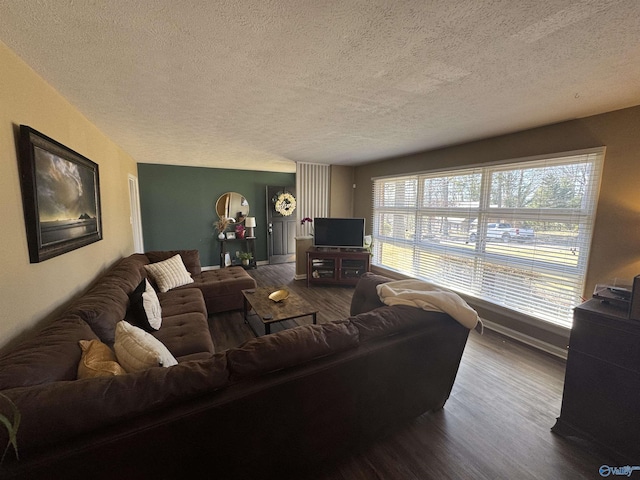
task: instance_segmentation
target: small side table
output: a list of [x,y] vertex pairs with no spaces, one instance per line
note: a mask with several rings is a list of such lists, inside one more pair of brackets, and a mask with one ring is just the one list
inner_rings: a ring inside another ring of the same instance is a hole
[[226,268],[225,259],[225,253],[227,253],[227,243],[242,244],[242,251],[250,252],[252,254],[252,258],[247,266],[243,265],[238,259],[232,261],[232,266],[242,266],[246,269],[251,268],[257,268],[255,244],[255,237],[246,237],[248,238],[225,239],[219,240],[220,244],[220,268]]

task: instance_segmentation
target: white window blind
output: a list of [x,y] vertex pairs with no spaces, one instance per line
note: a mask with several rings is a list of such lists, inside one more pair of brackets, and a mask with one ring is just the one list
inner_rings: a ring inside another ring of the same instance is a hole
[[573,307],[581,303],[604,155],[604,148],[549,158],[451,171],[374,179],[373,208],[374,264],[435,283],[457,291],[548,322],[567,327],[571,326]]
[[297,235],[302,236],[313,234],[313,224],[309,223],[301,224],[300,221],[306,217],[312,218],[329,216],[329,198],[331,175],[329,165],[298,162],[296,165],[296,176],[297,206],[296,212],[297,216]]

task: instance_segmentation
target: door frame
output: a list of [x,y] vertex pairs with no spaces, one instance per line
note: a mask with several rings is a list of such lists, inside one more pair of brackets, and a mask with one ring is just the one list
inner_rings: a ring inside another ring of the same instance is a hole
[[[267,236],[267,251],[269,264],[274,264],[295,262],[296,253],[295,252],[295,230],[297,219],[296,207],[290,216],[282,215],[276,212],[273,197],[279,192],[287,192],[292,194],[296,199],[296,189],[295,185],[286,186],[272,185],[265,186],[266,204]],[[274,222],[274,216],[282,221],[276,222],[283,224],[284,246],[288,251],[279,255],[274,254],[274,232],[273,228]],[[293,228],[293,234],[291,239],[286,229],[287,224],[292,224]]]
[[138,178],[130,173],[128,176],[128,186],[130,205],[130,223],[132,227],[132,231],[134,248],[134,253],[144,253],[144,246],[141,215]]

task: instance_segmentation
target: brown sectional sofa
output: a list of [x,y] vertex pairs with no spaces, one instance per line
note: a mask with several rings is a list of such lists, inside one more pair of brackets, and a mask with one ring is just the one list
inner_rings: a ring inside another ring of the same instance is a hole
[[[79,340],[99,338],[109,341],[112,325],[127,316],[127,295],[144,275],[143,264],[170,256],[173,252],[154,252],[144,255],[133,255],[120,261],[53,323],[0,358],[0,391],[18,405],[23,419],[17,436],[20,459],[8,458],[0,468],[1,478],[212,478],[300,478],[323,462],[422,413],[442,408],[450,393],[469,332],[445,313],[427,312],[406,306],[381,306],[375,291],[376,285],[389,279],[367,273],[355,288],[350,318],[324,324],[302,326],[251,340],[236,348],[215,353],[208,329],[205,303],[216,309],[215,289],[224,299],[221,304],[238,307],[228,286],[202,290],[189,285],[159,295],[163,310],[163,326],[156,334],[180,363],[170,368],[157,367],[125,375],[77,380],[75,375],[80,357]],[[9,441],[6,432],[0,427],[0,446]],[[192,275],[210,276],[191,268]]]

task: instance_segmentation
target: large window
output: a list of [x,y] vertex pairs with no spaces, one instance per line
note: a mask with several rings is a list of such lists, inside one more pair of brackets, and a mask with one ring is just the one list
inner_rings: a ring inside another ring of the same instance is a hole
[[604,148],[550,158],[459,170],[374,179],[374,208],[373,212],[374,264],[435,283],[457,291],[554,324],[570,327],[573,307],[581,302],[604,154]]

